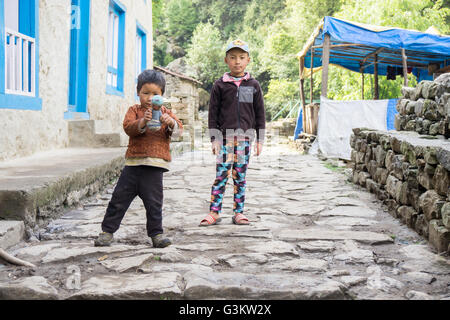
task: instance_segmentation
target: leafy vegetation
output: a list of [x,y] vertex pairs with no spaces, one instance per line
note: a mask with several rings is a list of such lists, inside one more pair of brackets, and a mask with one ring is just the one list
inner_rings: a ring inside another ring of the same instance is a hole
[[[155,64],[165,66],[177,58],[184,58],[193,71],[191,75],[202,81],[205,89],[210,90],[215,79],[219,78],[227,69],[223,61],[226,44],[233,39],[240,38],[250,44],[252,62],[248,68],[252,75],[259,80],[265,94],[269,119],[285,106],[287,102],[299,99],[298,61],[296,55],[302,48],[321,19],[326,15],[357,22],[425,31],[433,25],[443,34],[450,34],[450,0],[301,0],[286,0],[282,1],[262,0],[165,0],[153,0],[154,38],[154,56]],[[347,100],[360,99],[361,74],[331,66],[329,77],[329,98],[339,100]],[[403,78],[391,81],[382,76],[379,78],[380,98],[394,98],[399,96]],[[365,99],[371,99],[373,94],[373,75],[365,75]],[[314,74],[313,100],[320,97],[321,72]],[[309,81],[305,80],[306,98],[309,102]],[[410,76],[410,87],[416,84],[415,76]]]

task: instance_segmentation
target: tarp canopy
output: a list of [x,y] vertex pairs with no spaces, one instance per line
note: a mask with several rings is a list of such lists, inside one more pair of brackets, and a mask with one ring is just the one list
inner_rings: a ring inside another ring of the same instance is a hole
[[315,71],[322,67],[322,54],[324,38],[324,34],[330,34],[330,63],[360,73],[362,65],[364,73],[374,74],[375,53],[377,54],[378,68],[378,75],[387,75],[388,71],[400,74],[403,67],[402,60],[402,49],[404,49],[407,57],[408,72],[412,72],[419,80],[432,80],[432,75],[428,74],[428,64],[437,64],[437,70],[450,64],[450,36],[441,35],[398,28],[377,26],[351,22],[326,16],[317,27],[301,51],[297,56],[304,59],[304,72],[301,76],[305,78],[310,74],[311,60],[311,48],[314,49],[313,67]]

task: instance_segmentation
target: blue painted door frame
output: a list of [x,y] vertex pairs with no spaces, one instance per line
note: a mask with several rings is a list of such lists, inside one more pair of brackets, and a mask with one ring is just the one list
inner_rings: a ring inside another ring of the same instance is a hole
[[70,37],[71,41],[70,46],[70,60],[69,83],[69,112],[65,116],[66,120],[72,118],[71,114],[74,112],[84,114],[84,118],[89,118],[87,105],[88,91],[89,48],[90,20],[90,0],[72,0],[71,34]]

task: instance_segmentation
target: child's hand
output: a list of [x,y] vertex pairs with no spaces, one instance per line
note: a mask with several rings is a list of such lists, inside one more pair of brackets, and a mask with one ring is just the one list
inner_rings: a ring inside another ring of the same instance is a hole
[[152,110],[153,109],[149,108],[145,111],[144,118],[144,123],[147,124],[148,122],[152,120]]
[[160,118],[160,122],[167,125],[171,128],[173,129],[175,125],[175,120],[166,113],[164,113]]
[[261,142],[257,142],[255,146],[255,155],[257,156],[261,155],[263,147],[263,144]]
[[149,108],[145,111],[144,118],[142,118],[139,124],[139,128],[142,129],[145,127],[148,122],[152,120],[152,110],[153,109]]
[[221,145],[220,142],[215,140],[215,141],[212,142],[212,151],[214,155],[219,155],[221,149]]

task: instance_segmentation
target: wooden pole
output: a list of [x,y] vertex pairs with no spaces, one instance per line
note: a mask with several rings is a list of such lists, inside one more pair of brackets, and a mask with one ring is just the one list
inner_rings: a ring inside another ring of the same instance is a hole
[[362,100],[364,100],[364,79],[365,81],[364,72],[364,67],[363,69],[362,64],[360,64],[360,71],[362,78],[361,84],[362,82],[361,88]]
[[321,94],[323,97],[327,97],[328,81],[329,58],[330,56],[330,35],[325,33],[323,46],[322,61],[322,83]]
[[304,68],[304,57],[301,57],[299,61],[300,84],[300,94],[302,106],[302,120],[303,132],[305,132],[305,106],[306,102],[304,88],[304,80],[303,76]]
[[311,49],[311,55],[310,72],[310,104],[314,103],[313,102],[313,88],[314,84],[313,77],[314,57],[314,51],[315,50]]
[[379,93],[378,76],[378,62],[377,64],[378,59],[378,55],[376,53],[375,57],[374,70],[374,100],[378,100],[379,98]]
[[407,58],[406,54],[405,49],[402,49],[402,54],[403,70],[404,82],[404,86],[406,87],[408,86],[408,82],[407,69],[408,69],[407,64]]

